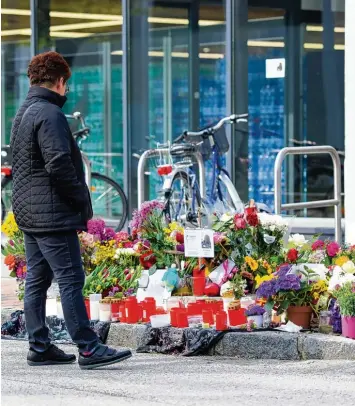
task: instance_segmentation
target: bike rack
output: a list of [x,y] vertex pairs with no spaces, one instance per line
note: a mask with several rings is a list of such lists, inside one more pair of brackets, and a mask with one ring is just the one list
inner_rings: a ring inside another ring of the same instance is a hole
[[[144,172],[146,160],[149,158],[157,157],[161,154],[170,154],[170,148],[162,148],[160,149],[151,149],[144,152],[139,159],[138,166],[138,208],[143,204],[145,200],[144,191]],[[206,198],[205,173],[204,165],[202,156],[200,152],[197,152],[189,154],[195,158],[198,165],[199,171],[199,188],[202,199]]]
[[[312,208],[329,207],[334,206],[335,230],[335,240],[340,244],[342,239],[341,218],[341,164],[338,152],[332,146],[314,146],[310,147],[287,147],[282,149],[278,154],[275,161],[274,170],[274,178],[275,186],[274,191],[275,209],[275,213],[280,215],[282,210],[295,210],[307,208]],[[321,154],[328,154],[332,157],[334,180],[334,199],[294,203],[282,204],[281,197],[281,175],[282,163],[287,155],[311,155]]]

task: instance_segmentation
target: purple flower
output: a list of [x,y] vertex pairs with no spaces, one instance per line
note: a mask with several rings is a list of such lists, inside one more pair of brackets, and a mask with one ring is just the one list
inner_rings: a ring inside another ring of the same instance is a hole
[[247,316],[251,316],[262,315],[265,313],[265,309],[262,306],[258,305],[251,305],[246,309],[245,314]]
[[276,283],[275,288],[276,288],[276,292],[279,292],[281,290],[299,290],[301,289],[301,285],[300,278],[296,275],[288,274],[290,275],[281,276],[276,279]]
[[104,233],[105,226],[105,222],[103,220],[99,219],[91,219],[93,220],[89,220],[87,225],[88,229],[88,233],[97,236],[101,240]]
[[105,240],[110,240],[115,239],[116,234],[115,231],[111,228],[105,228],[104,231],[103,236]]
[[164,207],[164,203],[155,200],[151,201],[147,201],[142,204],[140,209],[133,212],[133,216],[131,221],[130,224],[130,228],[133,230],[139,230],[147,219],[150,214],[155,210],[162,210]]
[[276,271],[278,277],[283,277],[287,275],[290,271],[293,265],[291,264],[283,264],[285,265],[281,265],[277,272]]
[[275,279],[271,279],[273,280],[262,282],[260,285],[256,293],[257,297],[259,298],[263,298],[268,299],[273,296],[277,293],[275,285],[276,285],[276,281]]
[[177,245],[176,246],[176,250],[180,252],[184,252],[185,250],[184,244],[179,244]]

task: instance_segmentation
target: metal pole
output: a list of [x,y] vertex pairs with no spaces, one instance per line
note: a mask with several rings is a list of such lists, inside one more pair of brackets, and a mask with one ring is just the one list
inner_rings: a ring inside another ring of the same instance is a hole
[[[297,147],[283,148],[278,154],[275,161],[274,172],[275,192],[274,196],[275,202],[275,213],[280,215],[282,210],[296,210],[304,208],[329,207],[334,206],[335,230],[335,238],[338,243],[341,243],[342,238],[341,221],[341,162],[338,152],[332,146],[315,146],[313,147]],[[332,157],[334,180],[334,199],[296,203],[286,204],[282,205],[281,198],[281,179],[282,163],[287,155],[309,155],[312,154],[328,154]]]
[[31,12],[30,19],[31,35],[30,46],[31,58],[38,54],[38,0],[30,0],[30,6]]
[[172,140],[172,39],[169,31],[169,36],[163,38],[163,51],[164,55],[163,62],[163,88],[164,110],[164,142]]
[[91,196],[91,163],[89,159],[86,154],[82,152],[82,158],[84,166],[84,171],[85,175],[86,183],[88,187]]

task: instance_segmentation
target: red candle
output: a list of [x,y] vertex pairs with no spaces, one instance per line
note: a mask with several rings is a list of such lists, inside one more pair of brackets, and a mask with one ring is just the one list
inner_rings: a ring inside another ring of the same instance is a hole
[[206,278],[203,276],[199,276],[197,277],[193,277],[192,279],[193,295],[196,296],[203,296],[204,294],[205,287],[206,283]]
[[216,315],[216,330],[221,331],[227,330],[227,315],[225,311],[219,311]]
[[85,298],[84,301],[86,309],[86,310],[88,317],[89,321],[91,319],[90,314],[90,300],[87,298]]
[[187,307],[187,314],[190,315],[195,315],[202,314],[202,312],[200,312],[200,306],[198,304],[194,303],[189,303]]
[[138,305],[136,297],[132,296],[126,299],[125,307],[126,313],[126,322],[130,324],[138,323],[139,317]]
[[181,313],[181,308],[179,307],[175,307],[170,310],[171,326],[173,327],[177,327],[178,325],[177,317],[179,313],[180,311]]
[[212,310],[208,309],[210,310],[204,310],[202,311],[203,323],[209,324],[210,326],[214,324],[214,319]]
[[186,312],[180,311],[182,312],[178,312],[177,317],[177,327],[180,328],[184,328],[188,327],[188,321],[187,312]]
[[239,309],[237,310],[228,310],[229,321],[229,325],[232,326],[236,326],[241,325],[246,323],[247,321],[245,314],[244,315],[245,309]]
[[137,309],[138,307],[138,322],[142,322],[143,320],[143,306],[142,304],[138,304]]
[[121,305],[120,303],[119,310],[119,319],[121,323],[125,323],[126,322],[126,318],[125,305],[123,302]]
[[149,297],[145,299],[143,303],[143,321],[145,322],[149,322],[150,320],[150,316],[155,315],[156,313],[156,302],[154,298],[150,297]]

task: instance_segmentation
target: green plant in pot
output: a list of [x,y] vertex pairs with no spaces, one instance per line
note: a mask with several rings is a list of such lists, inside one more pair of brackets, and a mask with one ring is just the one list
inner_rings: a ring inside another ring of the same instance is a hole
[[309,330],[313,310],[321,295],[326,292],[328,286],[326,280],[319,279],[317,274],[307,269],[300,271],[290,265],[282,265],[273,275],[272,279],[261,283],[256,293],[258,298],[267,300],[265,307],[268,310],[275,309],[279,315],[286,311],[289,320],[295,324]]
[[350,338],[355,339],[355,282],[347,282],[341,286],[337,286],[335,290],[333,291],[333,295],[336,297],[340,307],[340,312],[342,320],[342,335]]

